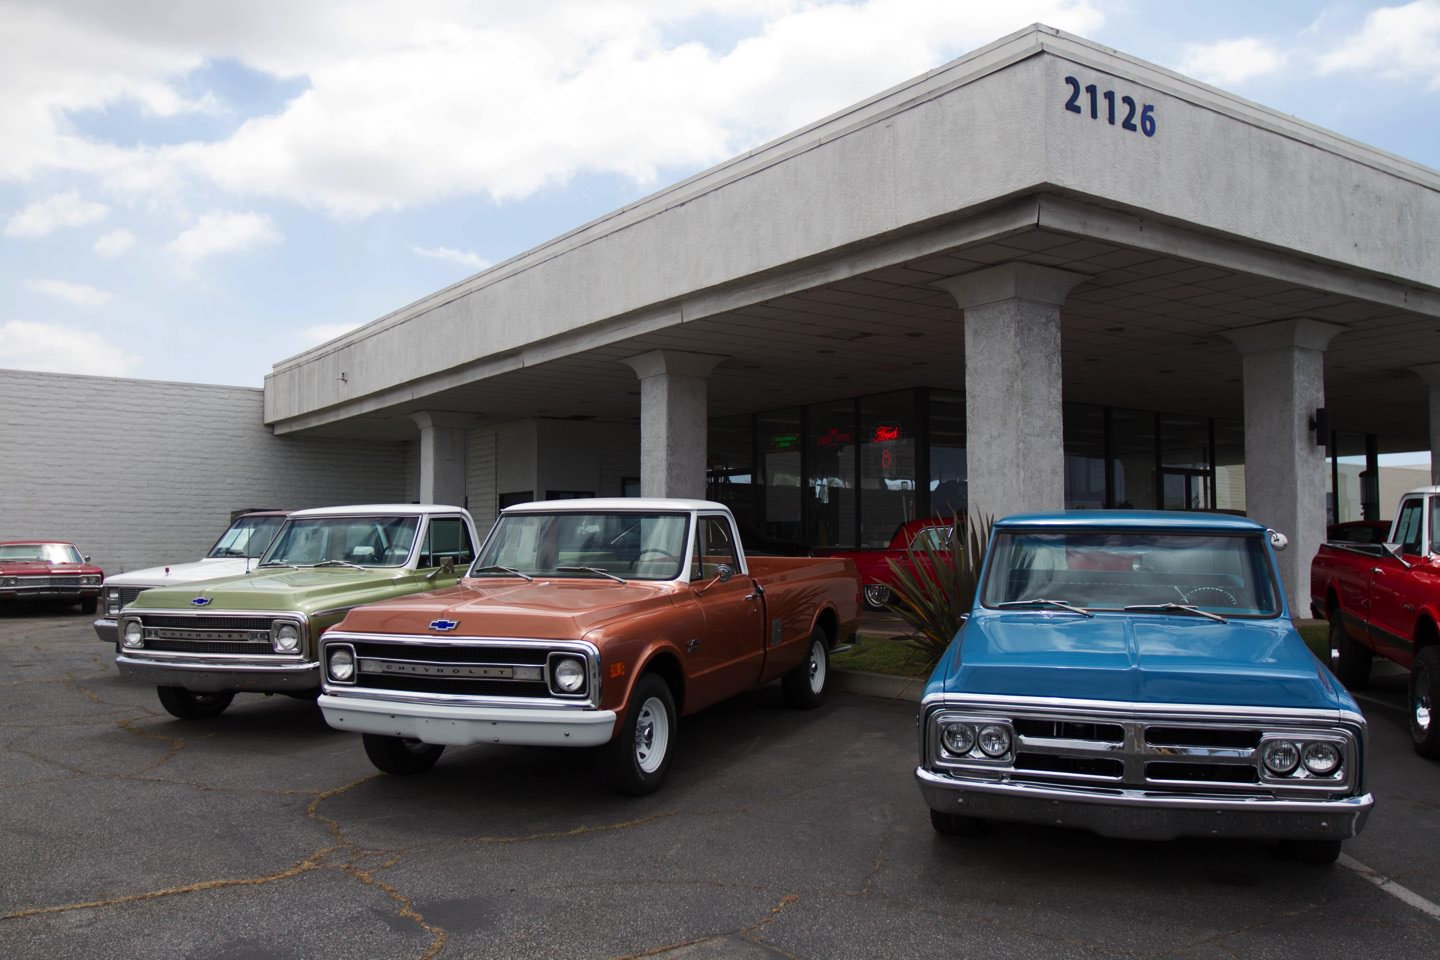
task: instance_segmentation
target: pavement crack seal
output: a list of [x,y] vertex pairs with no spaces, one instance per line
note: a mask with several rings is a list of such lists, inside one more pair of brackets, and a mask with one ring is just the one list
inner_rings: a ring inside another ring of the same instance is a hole
[[[698,944],[722,939],[727,935],[696,937],[614,957],[612,960],[642,960]],[[799,901],[799,895],[789,894],[780,899],[764,918],[752,924],[740,928],[735,935],[749,939],[749,934],[762,928],[773,921],[790,906]]]
[[863,886],[859,893],[861,897],[869,896],[884,864],[885,842],[882,842],[877,850],[870,870]]
[[442,928],[430,924],[415,908],[412,900],[399,892],[395,887],[379,879],[373,872],[365,870],[353,864],[340,868],[347,874],[358,880],[364,885],[375,887],[383,892],[399,906],[400,916],[422,928],[431,938],[431,943],[419,960],[433,960],[444,948],[448,939],[448,933]]
[[144,731],[135,726],[131,719],[118,721],[119,728],[124,731],[140,738],[157,741],[164,744],[168,747],[166,753],[158,759],[136,772],[135,777],[150,772],[172,760],[187,743],[183,738],[165,736],[160,734]]

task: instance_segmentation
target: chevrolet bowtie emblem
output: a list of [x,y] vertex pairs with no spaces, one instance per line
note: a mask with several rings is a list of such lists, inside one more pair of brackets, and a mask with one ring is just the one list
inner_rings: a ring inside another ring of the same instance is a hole
[[438,619],[429,624],[430,629],[438,631],[454,631],[458,626],[458,620]]
[[210,598],[204,597],[196,597],[190,602],[195,606],[204,606],[208,605],[212,602]]

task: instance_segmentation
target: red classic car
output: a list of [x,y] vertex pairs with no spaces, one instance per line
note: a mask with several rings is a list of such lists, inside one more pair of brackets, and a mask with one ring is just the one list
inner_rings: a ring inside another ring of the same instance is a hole
[[15,600],[57,600],[67,603],[78,603],[85,614],[95,613],[104,573],[102,569],[89,563],[89,557],[82,556],[76,546],[68,542],[35,540],[0,542],[0,605]]
[[814,551],[816,556],[841,557],[853,560],[860,576],[864,601],[871,609],[884,609],[890,600],[894,576],[888,561],[894,560],[903,567],[913,567],[912,549],[926,545],[948,549],[953,539],[952,521],[933,517],[912,520],[900,525],[892,536],[890,546],[883,548],[855,549],[820,548]]

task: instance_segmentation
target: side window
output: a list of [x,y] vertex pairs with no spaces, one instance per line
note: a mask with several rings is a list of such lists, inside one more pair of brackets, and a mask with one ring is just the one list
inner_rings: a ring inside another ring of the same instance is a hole
[[420,568],[439,567],[447,556],[451,558],[457,570],[462,570],[474,560],[473,547],[468,529],[461,519],[450,517],[433,518],[428,527],[424,546],[419,563]]
[[1440,520],[1440,497],[1429,497],[1430,511],[1429,524],[1430,538],[1429,553],[1440,554],[1440,523],[1436,523]]
[[1404,500],[1396,521],[1395,540],[1402,545],[1403,551],[1408,554],[1420,554],[1424,501],[1418,498]]
[[711,579],[717,575],[719,565],[728,564],[735,573],[739,571],[738,554],[729,523],[723,516],[700,516],[696,528],[696,541],[691,567],[691,582]]

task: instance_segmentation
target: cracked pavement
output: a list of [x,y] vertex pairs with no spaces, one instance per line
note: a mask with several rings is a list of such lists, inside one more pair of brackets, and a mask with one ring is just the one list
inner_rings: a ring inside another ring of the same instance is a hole
[[[1440,923],[1342,866],[1318,868],[1282,861],[1265,845],[1218,841],[1119,842],[1061,830],[999,825],[971,841],[934,835],[913,781],[915,705],[836,692],[818,712],[790,712],[773,686],[683,720],[671,779],[658,794],[640,800],[613,795],[593,776],[588,752],[494,747],[450,748],[430,773],[403,779],[373,770],[356,736],[330,730],[312,703],[246,694],[216,720],[180,721],[162,711],[152,689],[123,683],[86,617],[56,609],[11,609],[0,620],[0,956],[63,958],[640,958],[703,960],[906,957],[1271,958],[1380,954],[1391,960],[1436,956]],[[1390,675],[1361,701],[1372,723],[1371,783],[1378,805],[1365,834],[1345,845],[1348,857],[1440,904],[1440,765],[1412,755],[1402,725],[1403,677]]]

